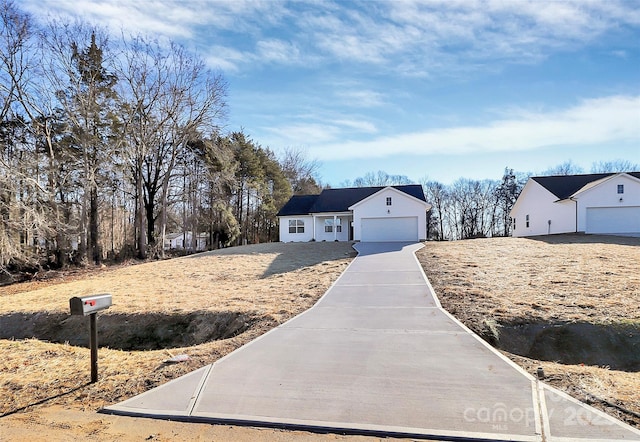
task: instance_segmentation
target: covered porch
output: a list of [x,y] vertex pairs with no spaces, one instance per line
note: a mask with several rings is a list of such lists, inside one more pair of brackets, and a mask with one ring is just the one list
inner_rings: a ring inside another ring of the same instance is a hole
[[313,238],[317,241],[349,241],[353,240],[353,216],[351,212],[337,212],[335,213],[311,214],[313,219]]

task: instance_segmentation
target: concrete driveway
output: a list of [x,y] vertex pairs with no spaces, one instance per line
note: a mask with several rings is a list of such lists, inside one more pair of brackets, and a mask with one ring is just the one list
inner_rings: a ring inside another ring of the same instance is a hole
[[449,440],[514,440],[518,441],[619,440],[640,440],[639,431],[538,381],[492,348],[442,309],[415,256],[422,244],[378,243],[358,243],[355,247],[360,254],[313,308],[212,364],[143,394],[104,409],[106,413],[176,419],[198,422],[225,423],[390,436],[398,435]]

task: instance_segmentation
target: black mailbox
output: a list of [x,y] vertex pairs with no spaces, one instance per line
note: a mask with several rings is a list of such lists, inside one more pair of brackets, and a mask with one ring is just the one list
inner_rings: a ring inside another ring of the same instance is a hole
[[100,294],[88,296],[70,298],[69,302],[70,304],[71,315],[81,315],[86,316],[108,308],[112,305],[112,294]]

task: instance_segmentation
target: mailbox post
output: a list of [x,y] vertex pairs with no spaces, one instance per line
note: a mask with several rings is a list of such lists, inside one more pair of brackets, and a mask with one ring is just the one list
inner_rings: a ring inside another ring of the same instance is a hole
[[69,300],[71,315],[75,315],[90,316],[90,340],[91,362],[91,383],[98,382],[98,353],[97,330],[97,312],[103,310],[108,309],[112,304],[112,294],[99,294],[97,295],[78,297],[74,297]]

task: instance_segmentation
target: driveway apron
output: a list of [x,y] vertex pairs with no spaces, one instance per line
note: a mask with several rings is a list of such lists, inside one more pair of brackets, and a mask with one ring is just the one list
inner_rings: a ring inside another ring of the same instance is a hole
[[225,423],[390,436],[395,435],[452,440],[568,441],[573,440],[640,440],[639,431],[538,381],[491,347],[442,309],[415,256],[422,244],[390,243],[359,243],[354,246],[359,253],[347,269],[314,307],[214,363],[150,391],[102,410],[107,413],[202,422]]

